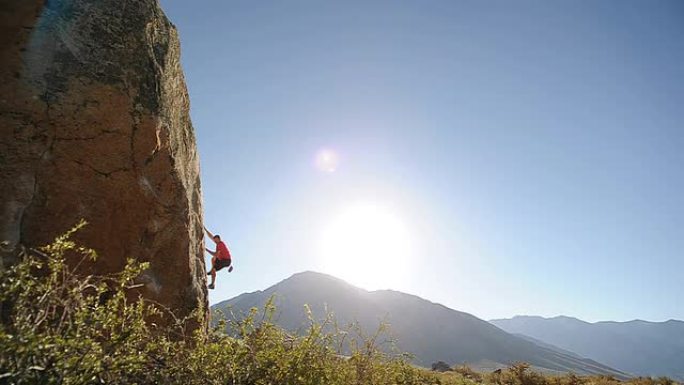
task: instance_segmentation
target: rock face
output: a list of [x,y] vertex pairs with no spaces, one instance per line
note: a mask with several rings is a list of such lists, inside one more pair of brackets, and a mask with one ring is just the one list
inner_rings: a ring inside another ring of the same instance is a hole
[[83,218],[90,224],[77,235],[80,242],[99,251],[100,258],[85,270],[98,274],[120,271],[129,257],[150,262],[151,266],[144,276],[144,295],[167,306],[182,316],[207,303],[205,269],[203,260],[202,215],[199,164],[193,129],[189,117],[189,101],[181,67],[177,32],[154,0],[0,0],[0,238],[4,266],[11,263],[21,248],[45,245]]

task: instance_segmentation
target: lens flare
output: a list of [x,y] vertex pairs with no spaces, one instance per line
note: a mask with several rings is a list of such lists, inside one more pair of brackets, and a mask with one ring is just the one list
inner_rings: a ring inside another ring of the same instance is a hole
[[338,154],[334,150],[325,148],[318,151],[315,157],[315,165],[318,170],[328,173],[332,173],[336,171],[339,165],[339,158]]

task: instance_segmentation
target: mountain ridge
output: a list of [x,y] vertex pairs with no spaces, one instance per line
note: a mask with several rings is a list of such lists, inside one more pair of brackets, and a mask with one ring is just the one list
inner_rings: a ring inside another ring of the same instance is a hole
[[675,319],[659,322],[640,320],[587,322],[576,318],[564,316],[546,318],[538,316],[517,316],[512,318],[492,320],[490,322],[508,332],[523,335],[607,364],[612,367],[641,376],[666,376],[682,381],[684,380],[684,322]]
[[548,317],[533,315],[527,315],[520,314],[507,318],[497,318],[489,320],[489,322],[493,322],[516,319],[527,319],[550,320],[573,320],[592,325],[599,324],[626,324],[635,323],[658,324],[666,324],[671,323],[684,324],[684,320],[681,320],[672,318],[662,321],[654,321],[639,319],[634,319],[623,321],[608,320],[594,321],[587,321],[576,317],[564,315],[559,315]]
[[505,365],[520,361],[525,361],[544,371],[555,373],[572,371],[585,374],[605,374],[625,378],[626,374],[594,361],[565,354],[559,351],[538,346],[534,343],[507,333],[494,325],[474,316],[422,298],[418,296],[394,290],[384,290],[368,291],[354,286],[332,275],[308,271],[295,274],[266,289],[250,293],[244,293],[231,299],[218,303],[211,308],[215,312],[229,308],[245,313],[252,307],[262,308],[272,296],[277,307],[276,323],[287,330],[297,330],[307,321],[302,307],[307,304],[317,319],[325,318],[325,311],[331,311],[341,323],[357,321],[366,330],[375,330],[381,321],[388,321],[393,335],[397,338],[399,350],[415,354],[415,363],[425,366],[440,360],[453,364],[475,363],[487,360]]

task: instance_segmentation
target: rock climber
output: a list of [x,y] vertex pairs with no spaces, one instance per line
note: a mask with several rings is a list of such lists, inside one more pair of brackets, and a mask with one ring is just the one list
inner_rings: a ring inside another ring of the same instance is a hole
[[204,230],[209,238],[210,238],[216,243],[216,248],[215,252],[207,248],[206,251],[212,255],[212,267],[207,275],[211,275],[212,278],[211,283],[208,287],[210,289],[215,289],[216,272],[228,266],[228,272],[232,272],[233,268],[231,265],[231,255],[229,250],[225,243],[221,239],[219,235],[214,235],[204,226]]

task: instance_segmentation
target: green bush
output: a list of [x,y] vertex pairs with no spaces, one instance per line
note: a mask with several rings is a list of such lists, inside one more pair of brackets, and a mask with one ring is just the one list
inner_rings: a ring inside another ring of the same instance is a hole
[[[46,247],[26,252],[19,263],[0,273],[0,301],[6,305],[0,330],[0,382],[12,384],[255,384],[302,384],[359,385],[455,383],[409,365],[403,355],[389,355],[379,350],[377,340],[383,329],[366,338],[351,338],[349,333],[329,328],[327,324],[312,321],[304,335],[291,335],[272,323],[269,315],[274,313],[270,303],[260,319],[255,319],[258,313],[255,308],[244,320],[229,323],[233,334],[225,334],[225,322],[210,330],[196,329],[192,335],[182,337],[184,320],[156,324],[153,320],[172,317],[168,311],[141,298],[131,300],[136,278],[147,268],[147,264],[129,260],[125,270],[118,274],[104,277],[78,274],[76,270],[83,261],[96,259],[96,252],[72,242],[71,235],[86,224],[82,223]],[[194,315],[201,321],[202,308]]]
[[82,223],[41,250],[30,251],[24,255],[21,262],[0,273],[0,301],[7,305],[3,317],[5,321],[0,327],[0,376],[5,381],[18,384],[55,383],[79,384],[116,379],[127,381],[144,373],[149,351],[155,349],[149,336],[150,327],[144,320],[159,314],[158,309],[141,301],[129,302],[125,293],[133,286],[133,281],[148,265],[129,261],[124,271],[112,277],[79,276],[66,265],[66,258],[79,258],[75,268],[83,261],[96,259],[95,251],[76,245],[69,237],[86,223]]
[[[262,311],[254,309],[239,321],[221,321],[213,329],[198,328],[186,336],[186,322],[202,325],[204,309],[198,309],[191,319],[177,319],[166,309],[135,296],[136,278],[149,266],[131,259],[121,273],[106,277],[77,274],[78,265],[96,258],[96,252],[72,242],[70,236],[86,224],[82,223],[41,250],[28,250],[18,264],[0,272],[0,301],[3,311],[0,326],[0,384],[150,384],[313,385],[416,385],[420,384],[473,385],[480,383],[502,385],[616,385],[621,382],[611,377],[546,376],[530,371],[529,365],[521,363],[496,373],[480,374],[463,365],[448,373],[435,373],[409,365],[406,354],[388,354],[382,347],[385,327],[381,326],[373,335],[364,335],[359,328],[339,329],[332,318],[317,323],[310,314],[308,327],[302,334],[292,335],[270,322],[275,310],[270,301]],[[671,379],[634,378],[627,383],[635,385],[674,385]]]
[[477,382],[481,382],[482,380],[482,374],[478,373],[471,368],[467,365],[463,364],[464,365],[459,365],[453,368],[453,371],[457,373],[466,378],[471,379]]

